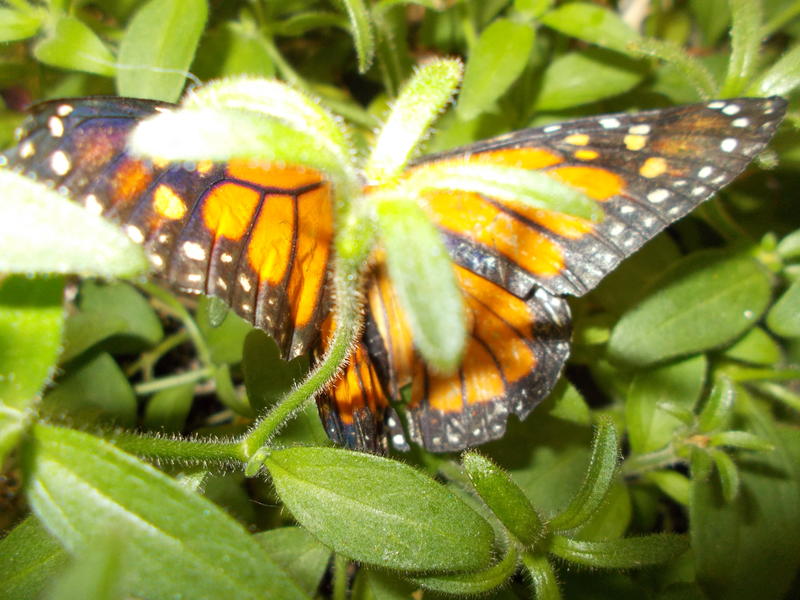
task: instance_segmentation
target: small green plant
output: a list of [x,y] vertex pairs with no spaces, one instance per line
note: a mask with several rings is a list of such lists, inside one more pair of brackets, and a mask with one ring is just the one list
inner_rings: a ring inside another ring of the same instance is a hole
[[[0,457],[24,483],[24,503],[4,511],[8,533],[0,543],[0,597],[311,598],[395,598],[423,589],[453,595],[493,594],[497,597],[616,597],[781,598],[796,593],[800,530],[799,344],[798,273],[800,222],[790,194],[798,147],[793,135],[782,136],[762,162],[782,164],[781,171],[753,174],[675,228],[677,238],[662,234],[586,297],[572,303],[576,324],[569,376],[524,423],[511,423],[505,438],[457,458],[419,452],[384,458],[329,447],[310,399],[340,368],[361,324],[360,275],[375,245],[381,242],[422,355],[443,370],[459,362],[465,338],[459,296],[442,242],[414,200],[427,189],[453,186],[597,219],[596,203],[546,177],[518,169],[427,169],[395,186],[398,175],[423,146],[430,152],[530,125],[582,114],[740,95],[790,95],[800,82],[795,3],[739,1],[653,6],[647,18],[589,3],[516,2],[235,2],[210,14],[203,0],[33,4],[16,0],[0,8],[4,81],[39,98],[109,92],[176,102],[190,68],[202,78],[227,77],[186,95],[180,109],[143,124],[133,137],[136,150],[168,160],[220,160],[248,156],[309,165],[324,171],[336,189],[336,335],[324,358],[309,372],[306,360],[281,361],[274,342],[210,300],[201,298],[196,311],[142,277],[147,264],[139,248],[109,224],[12,172],[0,171],[5,193],[0,207],[0,314]],[[466,55],[461,94],[449,108],[463,68],[458,60],[437,58],[414,70],[413,52]],[[0,139],[8,140],[21,115],[9,108],[0,117]],[[371,101],[366,108],[342,90],[341,81],[356,78],[350,89]],[[362,178],[382,190],[366,200]],[[65,315],[65,288],[75,300]],[[704,47],[702,59],[683,48]]]

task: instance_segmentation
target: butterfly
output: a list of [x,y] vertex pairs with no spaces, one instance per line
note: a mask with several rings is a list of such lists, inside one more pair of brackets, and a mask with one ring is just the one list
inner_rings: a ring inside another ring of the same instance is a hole
[[[522,130],[442,153],[423,157],[412,163],[404,177],[443,162],[521,167],[542,172],[583,192],[601,206],[605,219],[596,222],[554,211],[516,205],[473,192],[441,189],[424,193],[422,206],[440,232],[451,258],[466,309],[468,337],[463,362],[455,373],[441,374],[427,366],[415,348],[409,325],[379,249],[365,281],[365,328],[342,374],[318,396],[318,409],[330,439],[349,448],[375,452],[407,446],[408,438],[434,452],[456,451],[503,436],[510,413],[524,419],[554,386],[569,355],[570,311],[565,296],[581,296],[647,241],[733,180],[770,141],[785,113],[786,101],[776,97],[731,99],[628,114],[604,115]],[[18,144],[0,159],[7,166],[52,186],[93,212],[118,222],[132,239],[145,247],[156,277],[180,292],[220,297],[239,315],[274,338],[285,358],[324,351],[333,330],[329,281],[334,231],[331,185],[322,172],[305,166],[236,160],[226,162],[164,163],[136,158],[126,151],[127,136],[140,120],[170,106],[151,101],[120,98],[84,98],[50,101],[33,107],[31,119],[21,128]],[[403,399],[405,424],[393,406]]]

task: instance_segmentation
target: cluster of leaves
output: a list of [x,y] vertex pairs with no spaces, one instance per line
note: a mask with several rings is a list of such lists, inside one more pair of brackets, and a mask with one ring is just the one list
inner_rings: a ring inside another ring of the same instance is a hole
[[[800,339],[800,223],[790,195],[799,146],[789,133],[774,144],[782,170],[753,175],[634,256],[589,296],[573,303],[576,325],[570,383],[564,381],[526,423],[511,423],[506,437],[458,460],[415,452],[402,462],[328,448],[313,407],[302,412],[258,458],[269,473],[270,486],[238,474],[254,449],[237,441],[253,418],[274,404],[308,368],[302,360],[282,363],[270,339],[204,298],[193,315],[182,302],[155,286],[8,275],[0,283],[0,457],[9,457],[4,482],[21,475],[26,491],[2,516],[10,533],[0,543],[0,595],[11,598],[50,597],[313,597],[322,588],[336,598],[401,598],[420,588],[458,595],[492,592],[497,597],[603,597],[778,598],[796,591],[800,533],[800,436],[798,432]],[[581,115],[743,94],[790,94],[800,79],[796,1],[681,1],[637,16],[634,2],[625,14],[585,2],[555,3],[548,0],[320,2],[224,2],[210,12],[204,0],[175,0],[30,3],[16,0],[0,8],[0,40],[6,41],[0,73],[9,108],[0,115],[0,138],[10,140],[21,115],[13,110],[15,97],[79,96],[99,92],[177,100],[189,69],[202,78],[245,74],[281,77],[350,122],[354,146],[365,150],[380,119],[411,75],[415,53],[461,53],[467,58],[461,95],[427,143],[432,151],[533,124]],[[142,270],[142,255],[111,227],[2,174],[5,189],[17,189],[16,201],[0,200],[0,271],[123,276]],[[405,228],[396,214],[416,214],[396,198],[388,198],[380,217],[387,250]],[[409,157],[373,151],[367,169],[389,176]],[[341,254],[364,250],[357,228],[336,240]],[[447,289],[421,286],[415,302],[426,307]],[[661,566],[627,573],[562,569],[563,563],[610,569]],[[420,335],[431,334],[428,358],[436,361],[439,335],[421,320]],[[464,185],[513,184],[487,171]],[[322,165],[346,183],[350,174],[335,161]],[[418,267],[413,258],[395,272],[409,280]],[[618,431],[624,432],[628,450],[620,467]],[[235,131],[218,145],[242,148]],[[65,316],[62,304],[65,288],[75,299]],[[192,438],[164,437],[163,431],[193,433]],[[133,455],[161,461],[159,471]],[[24,501],[34,513],[19,524]],[[681,48],[703,48],[701,60]],[[438,357],[446,366],[459,348]],[[135,427],[161,436],[133,435]],[[298,142],[286,152],[305,152]]]

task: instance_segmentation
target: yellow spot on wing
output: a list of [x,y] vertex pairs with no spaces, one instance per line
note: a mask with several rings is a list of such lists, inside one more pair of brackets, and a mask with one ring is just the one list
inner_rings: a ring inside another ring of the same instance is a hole
[[157,186],[154,195],[154,207],[156,212],[163,217],[172,220],[178,220],[184,217],[187,211],[186,205],[183,199],[167,184],[162,183]]
[[566,143],[577,146],[584,146],[588,144],[590,137],[586,134],[574,134],[567,136],[564,140]]
[[647,137],[642,135],[631,134],[624,136],[624,143],[627,149],[632,151],[636,151],[640,150],[646,146],[647,142]]
[[639,171],[641,176],[648,178],[655,178],[665,173],[667,169],[667,161],[662,157],[649,157],[642,165]]
[[582,149],[575,152],[574,155],[576,159],[583,160],[593,160],[599,157],[598,151]]

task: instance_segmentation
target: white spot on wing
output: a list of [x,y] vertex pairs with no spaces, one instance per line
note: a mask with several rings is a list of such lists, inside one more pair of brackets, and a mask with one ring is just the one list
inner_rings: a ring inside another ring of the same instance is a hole
[[92,213],[96,215],[101,215],[103,211],[103,207],[96,196],[93,194],[88,194],[84,199],[84,205],[87,210]]
[[56,112],[60,117],[65,117],[73,112],[73,107],[68,104],[62,104],[58,106]]
[[250,280],[244,275],[240,275],[239,280],[240,285],[245,292],[250,292],[252,288],[252,286]]
[[641,124],[635,125],[630,127],[628,131],[630,134],[639,135],[645,135],[649,134],[651,130],[651,126],[647,124]]
[[721,142],[720,147],[722,151],[727,152],[731,152],[736,149],[738,145],[738,141],[734,138],[726,138]]
[[59,117],[55,116],[51,116],[48,120],[48,128],[52,136],[58,138],[62,136],[64,132],[64,126],[62,121]]
[[737,105],[732,103],[724,107],[721,112],[727,115],[732,116],[740,112],[741,108]]
[[125,230],[129,238],[136,243],[140,244],[144,242],[144,236],[141,230],[137,227],[133,225],[127,225]]
[[206,256],[206,252],[204,248],[197,243],[192,241],[188,241],[183,244],[182,249],[183,253],[187,258],[200,261],[205,260]]
[[600,120],[599,122],[602,127],[606,129],[611,129],[619,127],[621,125],[620,121],[616,118],[610,117],[612,118],[605,118]]
[[670,194],[668,190],[661,188],[652,191],[647,195],[647,199],[652,203],[660,203],[668,198]]
[[66,175],[70,170],[72,165],[66,154],[62,151],[58,150],[51,155],[50,162],[50,166],[53,172],[61,176]]

